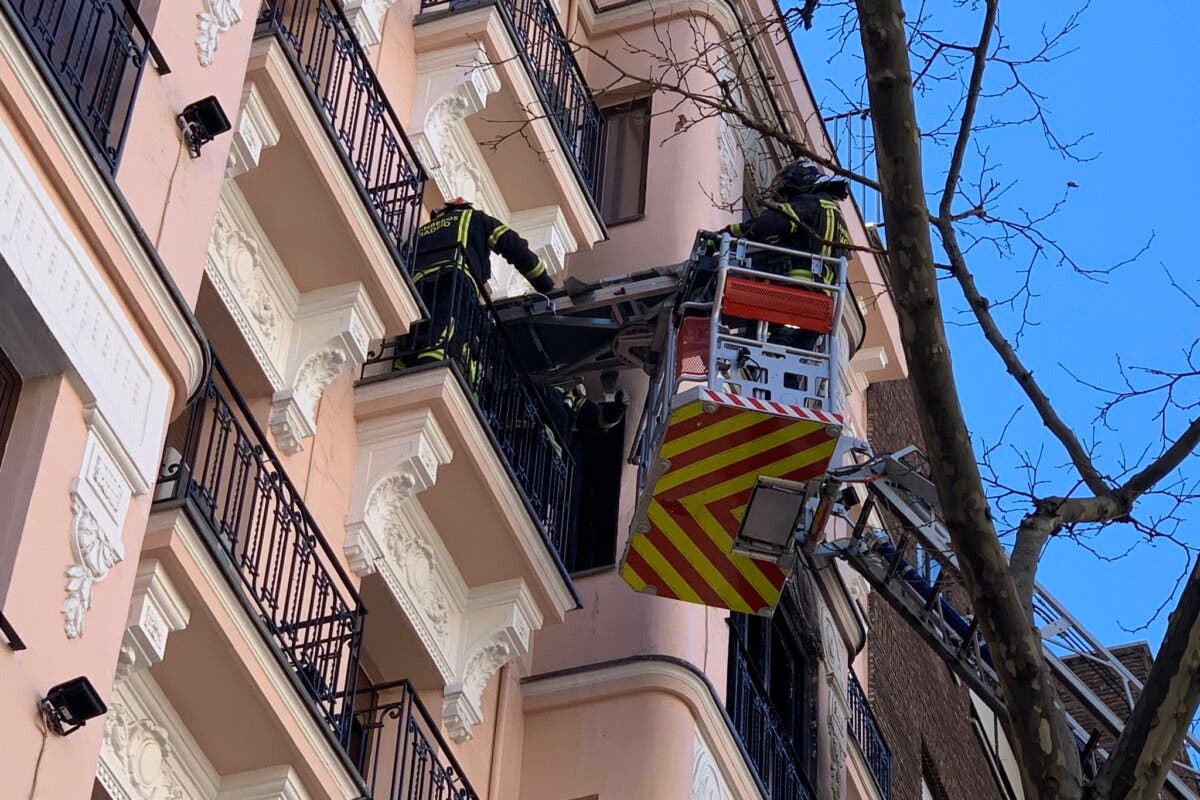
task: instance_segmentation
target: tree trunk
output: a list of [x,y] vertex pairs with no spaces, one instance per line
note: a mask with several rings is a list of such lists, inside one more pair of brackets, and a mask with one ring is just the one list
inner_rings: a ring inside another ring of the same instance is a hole
[[1019,599],[1003,549],[995,531],[958,395],[939,301],[906,34],[901,0],[857,0],[871,106],[892,281],[902,328],[901,333],[924,436],[943,513],[981,631],[989,645],[1009,709],[1012,742],[1020,767],[1026,797],[1047,800],[1080,798],[1079,758],[1041,650],[1040,638]]
[[1172,761],[1180,756],[1184,738],[1200,704],[1200,559],[1194,567],[1176,608],[1170,617],[1167,631],[1144,687],[1117,743],[1093,783],[1092,797],[1105,800],[1157,800]]

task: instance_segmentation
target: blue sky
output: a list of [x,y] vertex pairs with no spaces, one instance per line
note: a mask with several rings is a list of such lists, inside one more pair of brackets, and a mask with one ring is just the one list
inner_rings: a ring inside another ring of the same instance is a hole
[[[1065,140],[1091,132],[1080,152],[1095,158],[1085,163],[1070,162],[1046,147],[1038,125],[1024,125],[983,134],[998,181],[1016,181],[1003,202],[1008,212],[1041,210],[1065,194],[1068,180],[1075,183],[1065,207],[1042,228],[1085,266],[1104,266],[1133,255],[1154,235],[1148,253],[1100,284],[1048,261],[1040,261],[1034,271],[1035,297],[1020,352],[1064,416],[1089,439],[1099,396],[1066,373],[1104,385],[1117,385],[1116,355],[1128,365],[1183,367],[1182,351],[1200,334],[1200,311],[1168,286],[1162,264],[1200,300],[1200,284],[1191,238],[1200,206],[1197,194],[1200,172],[1191,146],[1200,131],[1200,95],[1191,54],[1200,24],[1200,5],[1178,0],[1133,5],[1097,0],[1083,15],[1068,45],[1078,49],[1053,64],[1028,67],[1025,79],[1044,96],[1056,130]],[[1141,633],[1122,630],[1144,624],[1167,596],[1187,557],[1174,545],[1141,544],[1117,563],[1108,563],[1069,541],[1051,543],[1039,579],[1097,634],[1111,644],[1145,638],[1156,648],[1166,626],[1165,613]],[[1014,411],[1020,408],[1007,440],[1042,456],[1043,474],[1058,493],[1070,486],[1053,469],[1065,461],[1063,450],[1049,439],[978,329],[970,325],[950,329],[956,373],[972,433],[979,440],[994,442]],[[813,30],[797,34],[796,43],[819,100],[831,111],[842,107],[839,88],[857,99],[860,65],[845,56],[828,61],[833,48],[828,29],[837,9],[819,9]],[[1015,0],[1002,4],[1001,25],[1014,55],[1039,47],[1043,23],[1051,30],[1060,25],[1072,4]],[[1118,431],[1097,431],[1102,466],[1113,471],[1121,458],[1159,441],[1153,406],[1133,405],[1113,418]],[[1026,250],[1009,259],[981,248],[971,256],[971,266],[990,298],[1003,297],[1029,256]],[[947,37],[978,34],[960,26],[979,17],[947,0],[929,0]],[[1104,555],[1118,554],[1140,539],[1133,530],[1122,528],[1101,533],[1090,545]],[[953,98],[942,91],[918,100],[922,127],[929,127]],[[926,144],[927,187],[941,184],[946,153]],[[1179,537],[1200,546],[1199,509],[1184,512]],[[948,319],[966,321],[955,286],[944,286]],[[1005,476],[1019,482],[1016,458],[1007,452],[1001,455]],[[1020,113],[1010,97],[983,107],[1002,114]],[[1200,458],[1191,457],[1183,474],[1200,479]],[[1184,417],[1177,412],[1169,417],[1169,430],[1180,431]],[[1000,318],[1010,331],[1018,320],[1002,311]],[[1200,393],[1193,384],[1184,395],[1195,401]]]

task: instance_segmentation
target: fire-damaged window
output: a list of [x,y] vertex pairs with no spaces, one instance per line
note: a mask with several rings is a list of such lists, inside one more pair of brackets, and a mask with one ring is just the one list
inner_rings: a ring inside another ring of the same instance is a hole
[[[728,710],[761,778],[768,784],[788,780],[789,767],[793,765],[803,781],[815,768],[816,728],[816,662],[803,634],[804,618],[792,594],[785,591],[783,601],[770,619],[754,615],[733,613],[730,618],[730,656],[727,700]],[[788,794],[779,787],[768,785],[773,797]],[[789,764],[777,763],[782,753],[788,753]]]
[[575,449],[578,496],[575,548],[568,566],[573,574],[613,567],[617,561],[616,544],[618,527],[620,486],[624,463],[625,420],[603,434],[577,433]]

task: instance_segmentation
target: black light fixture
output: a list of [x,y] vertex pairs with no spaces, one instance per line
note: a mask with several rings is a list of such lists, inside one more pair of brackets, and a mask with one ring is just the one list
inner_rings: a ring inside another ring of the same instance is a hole
[[68,735],[84,725],[89,720],[106,713],[107,708],[97,692],[86,677],[81,676],[53,686],[39,705],[48,726],[54,733],[63,736]]
[[177,116],[177,121],[192,157],[197,158],[203,145],[211,141],[217,136],[230,130],[231,124],[219,102],[215,96],[210,96],[190,104]]

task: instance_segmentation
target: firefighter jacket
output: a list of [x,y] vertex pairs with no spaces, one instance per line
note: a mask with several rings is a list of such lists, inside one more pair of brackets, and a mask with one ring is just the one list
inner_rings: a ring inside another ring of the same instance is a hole
[[[819,184],[808,192],[794,195],[784,202],[774,204],[758,216],[740,224],[729,225],[728,230],[732,235],[775,246],[836,258],[845,256],[845,248],[838,245],[849,244],[849,235],[837,201],[843,194],[837,184]],[[758,253],[754,257],[754,264],[757,269],[809,281],[832,284],[835,276],[831,264],[821,264],[822,274],[814,276],[811,262],[797,263],[783,254]],[[823,190],[825,186],[831,186],[828,191]]]
[[419,229],[414,280],[419,282],[447,267],[466,269],[480,288],[491,278],[489,251],[498,254],[515,267],[532,285],[536,291],[545,292],[554,288],[545,267],[520,235],[486,213],[466,206],[447,206],[435,213],[433,218]]

